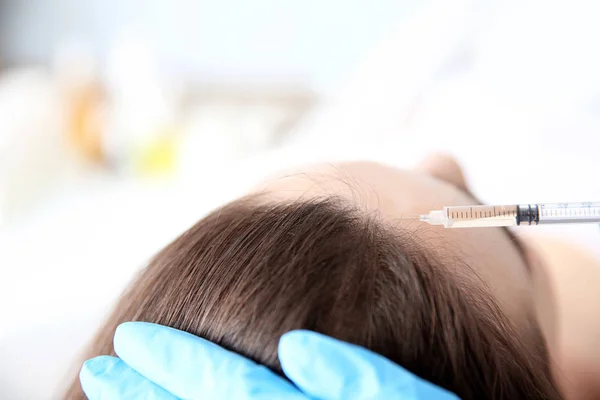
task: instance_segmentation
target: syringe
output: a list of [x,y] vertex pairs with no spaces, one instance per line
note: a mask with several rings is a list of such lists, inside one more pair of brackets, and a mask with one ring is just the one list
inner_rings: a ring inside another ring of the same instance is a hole
[[600,223],[600,202],[585,202],[581,203],[524,204],[512,205],[491,205],[453,206],[445,207],[441,210],[436,210],[424,215],[420,215],[419,219],[432,225],[442,225],[447,228],[496,227],[547,224]]

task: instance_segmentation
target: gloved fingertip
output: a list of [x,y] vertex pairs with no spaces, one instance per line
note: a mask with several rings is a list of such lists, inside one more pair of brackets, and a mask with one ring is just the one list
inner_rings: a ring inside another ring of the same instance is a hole
[[320,340],[323,338],[326,340],[332,340],[332,338],[326,336],[312,331],[306,330],[294,330],[286,333],[281,336],[280,341],[280,345],[287,346],[302,346],[314,341],[315,340]]
[[332,348],[336,349],[341,346],[345,349],[356,346],[351,344],[342,342],[331,337],[311,331],[305,330],[295,330],[286,333],[280,338],[279,347],[280,357],[282,352],[284,356],[291,355],[295,357],[301,356],[323,348],[332,349]]
[[133,349],[145,348],[152,347],[152,342],[154,338],[161,329],[164,330],[169,328],[152,323],[142,322],[134,321],[136,322],[125,322],[117,326],[113,340],[113,344],[115,351],[122,359],[125,351]]
[[321,353],[334,343],[338,342],[337,340],[318,333],[306,330],[295,330],[285,333],[280,339],[278,353],[279,358],[282,369],[286,376],[293,381],[298,386],[302,387],[310,381],[314,381],[314,377],[326,372],[321,370],[323,364],[318,361],[321,357]]
[[83,390],[87,397],[91,399],[100,398],[101,396],[103,385],[102,381],[104,377],[120,363],[120,359],[109,356],[100,356],[88,360],[83,364],[79,374],[80,383]]
[[99,376],[104,374],[108,372],[114,368],[120,361],[118,358],[110,356],[99,356],[85,361],[82,367],[80,373],[80,377],[82,373],[87,376]]
[[278,349],[278,355],[283,368],[285,369],[285,365],[289,365],[289,361],[293,361],[294,365],[298,366],[303,365],[309,362],[306,350],[306,346],[309,341],[311,336],[316,334],[313,332],[305,330],[295,330],[283,334],[280,339]]
[[134,321],[126,322],[119,324],[115,331],[115,339],[118,338],[125,340],[139,336],[140,333],[143,333],[149,329],[152,329],[153,324],[144,322]]

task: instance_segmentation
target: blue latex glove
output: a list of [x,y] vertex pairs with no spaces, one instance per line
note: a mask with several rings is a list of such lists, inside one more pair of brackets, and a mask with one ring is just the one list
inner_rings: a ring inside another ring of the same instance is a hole
[[190,400],[211,399],[261,400],[266,399],[299,400],[318,399],[326,400],[383,399],[416,400],[456,400],[455,395],[419,378],[383,357],[360,347],[346,343],[309,331],[292,331],[282,336],[279,345],[279,356],[284,373],[296,386],[275,374],[267,368],[206,340],[178,330],[150,323],[130,322],[118,326],[114,339],[115,350],[119,357],[101,356],[86,361],[80,373],[81,385],[90,400],[150,399],[165,400],[186,399]]

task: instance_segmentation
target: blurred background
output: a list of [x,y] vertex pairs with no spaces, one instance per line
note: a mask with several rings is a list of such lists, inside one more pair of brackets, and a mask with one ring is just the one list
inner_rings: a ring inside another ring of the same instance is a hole
[[[0,399],[53,399],[78,350],[85,344],[133,273],[155,252],[213,208],[238,195],[266,175],[299,163],[348,159],[370,159],[408,168],[431,151],[445,151],[460,160],[475,193],[486,202],[502,203],[600,200],[600,54],[598,48],[600,6],[591,1],[549,1],[403,0],[352,1],[200,0],[150,1],[0,0],[0,313]],[[537,229],[540,234],[567,236],[600,254],[600,233],[597,226]]]

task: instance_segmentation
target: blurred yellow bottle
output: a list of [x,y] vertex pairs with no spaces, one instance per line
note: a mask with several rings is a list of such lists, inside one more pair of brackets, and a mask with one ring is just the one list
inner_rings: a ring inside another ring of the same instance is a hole
[[175,128],[172,127],[159,130],[157,134],[134,150],[133,155],[134,159],[133,161],[135,172],[140,175],[147,177],[163,176],[171,174],[175,170],[177,157],[178,143],[178,134]]
[[102,142],[102,128],[99,116],[100,109],[103,101],[103,95],[99,84],[92,83],[82,86],[73,88],[68,95],[67,103],[68,105],[68,134],[69,140],[75,149],[85,160],[97,164],[102,164],[105,160]]

